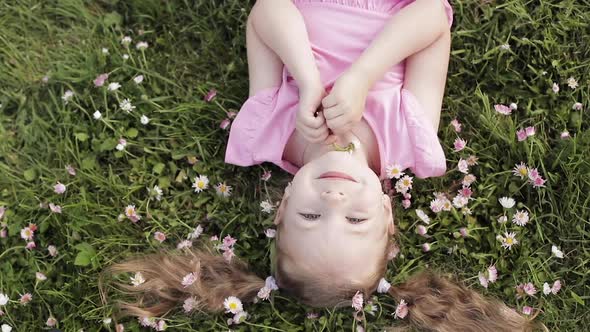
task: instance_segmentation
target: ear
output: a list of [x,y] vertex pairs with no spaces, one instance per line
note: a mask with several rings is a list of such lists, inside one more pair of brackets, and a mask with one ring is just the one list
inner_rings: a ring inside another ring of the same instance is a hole
[[383,206],[385,213],[385,217],[387,221],[388,225],[388,232],[390,236],[394,235],[395,231],[394,221],[394,217],[391,199],[389,195],[385,194],[382,195],[383,199]]
[[291,183],[289,183],[289,184],[285,189],[284,194],[281,201],[276,213],[275,216],[273,223],[278,226],[282,220],[283,215],[287,205],[288,197],[290,196],[291,192]]

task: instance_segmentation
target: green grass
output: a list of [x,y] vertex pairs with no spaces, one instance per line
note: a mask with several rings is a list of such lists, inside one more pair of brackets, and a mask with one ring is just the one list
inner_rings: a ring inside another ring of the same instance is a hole
[[[245,46],[245,22],[252,1],[156,1],[6,0],[0,4],[0,206],[8,207],[4,220],[9,237],[0,239],[0,292],[11,297],[0,322],[13,326],[16,331],[42,331],[49,316],[55,316],[62,331],[114,331],[114,325],[102,326],[102,319],[112,314],[113,306],[101,306],[96,279],[102,268],[135,254],[171,248],[198,224],[204,226],[206,236],[230,234],[238,238],[237,251],[262,278],[269,274],[269,244],[262,231],[271,225],[271,216],[261,213],[259,203],[288,178],[273,166],[241,168],[222,163],[228,132],[218,128],[227,111],[236,111],[247,97],[247,70]],[[513,1],[452,1],[455,13],[450,66],[439,135],[448,159],[449,174],[440,178],[414,181],[411,209],[403,210],[399,195],[395,198],[402,253],[390,266],[387,279],[397,284],[427,265],[455,275],[477,291],[499,298],[519,310],[526,304],[542,311],[537,318],[553,331],[581,331],[590,324],[590,244],[590,116],[590,1]],[[338,331],[353,329],[352,309],[318,310],[319,320],[305,319],[309,309],[278,292],[272,302],[245,305],[251,318],[231,329],[259,331],[264,326],[278,330]],[[470,168],[476,179],[470,217],[450,212],[432,213],[429,208],[433,191],[446,191],[463,178],[456,168],[459,157],[479,156],[479,164]],[[227,330],[226,315],[200,314],[188,317],[180,312],[166,316],[170,331]],[[532,217],[527,227],[497,224],[496,218],[503,213],[497,198],[511,195]],[[220,199],[212,189],[198,195],[192,191],[190,180],[198,174],[207,174],[213,185],[223,180],[234,188],[230,199]],[[379,295],[377,316],[366,315],[367,330],[378,330],[396,323],[391,316],[396,302]],[[434,219],[430,231],[433,250],[424,254],[419,247],[425,240],[415,233],[415,208],[422,208]],[[547,182],[545,188],[535,189],[510,173],[520,161],[538,169]],[[493,262],[498,268],[500,279],[486,290],[479,285],[476,275]],[[18,232],[30,223],[37,224],[36,249],[26,250]],[[456,117],[464,124],[460,136],[469,142],[465,151],[453,152],[453,142],[457,136],[449,122]],[[110,73],[108,82],[120,82],[123,87],[113,94],[91,83],[100,73]],[[515,231],[520,243],[508,251],[494,237],[507,229]],[[128,204],[135,204],[143,218],[138,224],[116,219]],[[533,298],[516,299],[516,284],[532,282],[540,292]],[[541,293],[543,283],[558,279],[564,284],[560,294],[547,296]],[[518,110],[508,117],[494,112],[493,104],[518,102]],[[516,130],[534,125],[537,133],[523,142],[516,141]],[[119,110],[118,103],[128,97],[137,108],[131,115]],[[145,187],[161,186],[165,197],[159,202],[150,197]],[[52,214],[38,204],[51,202],[61,206],[63,214]],[[18,304],[19,294],[31,292],[34,301],[25,306]],[[551,256],[551,244],[559,245],[566,256],[563,260]],[[65,195],[54,194],[53,186],[58,180],[68,186]],[[212,87],[220,91],[210,104],[202,98]],[[128,140],[127,150],[120,152],[114,149],[120,136]],[[119,43],[124,34],[133,37],[129,52]],[[166,232],[168,238],[162,245],[152,238],[156,231]],[[264,169],[274,170],[268,185],[259,179]],[[123,320],[127,331],[139,330],[137,320]],[[151,47],[141,53],[134,48],[136,41],[147,41]],[[471,230],[468,238],[452,236],[462,226]],[[66,105],[61,97],[68,88],[76,94]],[[574,91],[565,84],[572,75],[580,84]],[[138,87],[130,79],[142,73],[146,80]],[[50,257],[46,249],[51,244],[58,247],[58,256]],[[35,282],[37,270],[47,275],[47,281]],[[67,163],[77,168],[77,176],[67,175]],[[152,120],[146,127],[138,121],[143,113]],[[573,137],[564,141],[558,136],[566,128]],[[104,114],[100,122],[92,118],[96,109]],[[550,89],[554,81],[562,88],[556,95]],[[571,110],[575,101],[584,104],[581,111]],[[186,160],[195,156],[199,161],[192,166]],[[110,50],[106,56],[100,51],[104,46]],[[122,54],[129,53],[131,59],[123,61]],[[458,249],[450,256],[446,248]],[[499,48],[509,42],[510,50]]]

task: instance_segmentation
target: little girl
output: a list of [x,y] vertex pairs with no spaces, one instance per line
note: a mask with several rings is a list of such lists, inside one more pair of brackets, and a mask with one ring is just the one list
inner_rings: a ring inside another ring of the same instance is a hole
[[[446,169],[445,158],[437,133],[449,57],[452,10],[447,0],[257,0],[248,19],[246,35],[250,83],[250,95],[232,124],[225,161],[242,167],[271,161],[295,176],[284,193],[274,221],[277,226],[276,253],[271,257],[273,268],[271,272],[281,293],[290,294],[306,304],[318,307],[332,307],[350,304],[355,293],[367,298],[379,288],[407,306],[407,321],[419,328],[436,331],[532,331],[532,323],[499,301],[484,298],[475,292],[430,273],[423,273],[404,284],[389,287],[383,279],[395,230],[390,197],[382,192],[380,179],[397,177],[408,167],[420,178],[444,175]],[[235,258],[231,263],[205,249],[180,253],[155,254],[113,265],[108,273],[141,272],[146,282],[135,286],[120,285],[124,290],[138,294],[138,302],[121,304],[125,314],[147,317],[165,314],[187,299],[194,299],[193,305],[201,310],[220,311],[232,296],[247,301],[266,297],[274,285],[251,272]],[[189,286],[183,281],[192,276]]]

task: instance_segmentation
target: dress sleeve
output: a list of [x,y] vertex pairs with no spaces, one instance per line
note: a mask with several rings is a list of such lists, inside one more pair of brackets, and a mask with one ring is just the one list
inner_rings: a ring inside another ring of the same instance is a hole
[[448,18],[449,23],[449,27],[451,27],[453,22],[453,10],[448,0],[441,0],[445,8],[445,11]]

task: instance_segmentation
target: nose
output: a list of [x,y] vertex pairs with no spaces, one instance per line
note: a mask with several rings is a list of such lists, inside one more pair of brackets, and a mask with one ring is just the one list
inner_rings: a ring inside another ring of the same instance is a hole
[[330,202],[337,202],[345,200],[345,196],[343,192],[339,191],[329,190],[331,191],[323,191],[320,195],[323,200]]

